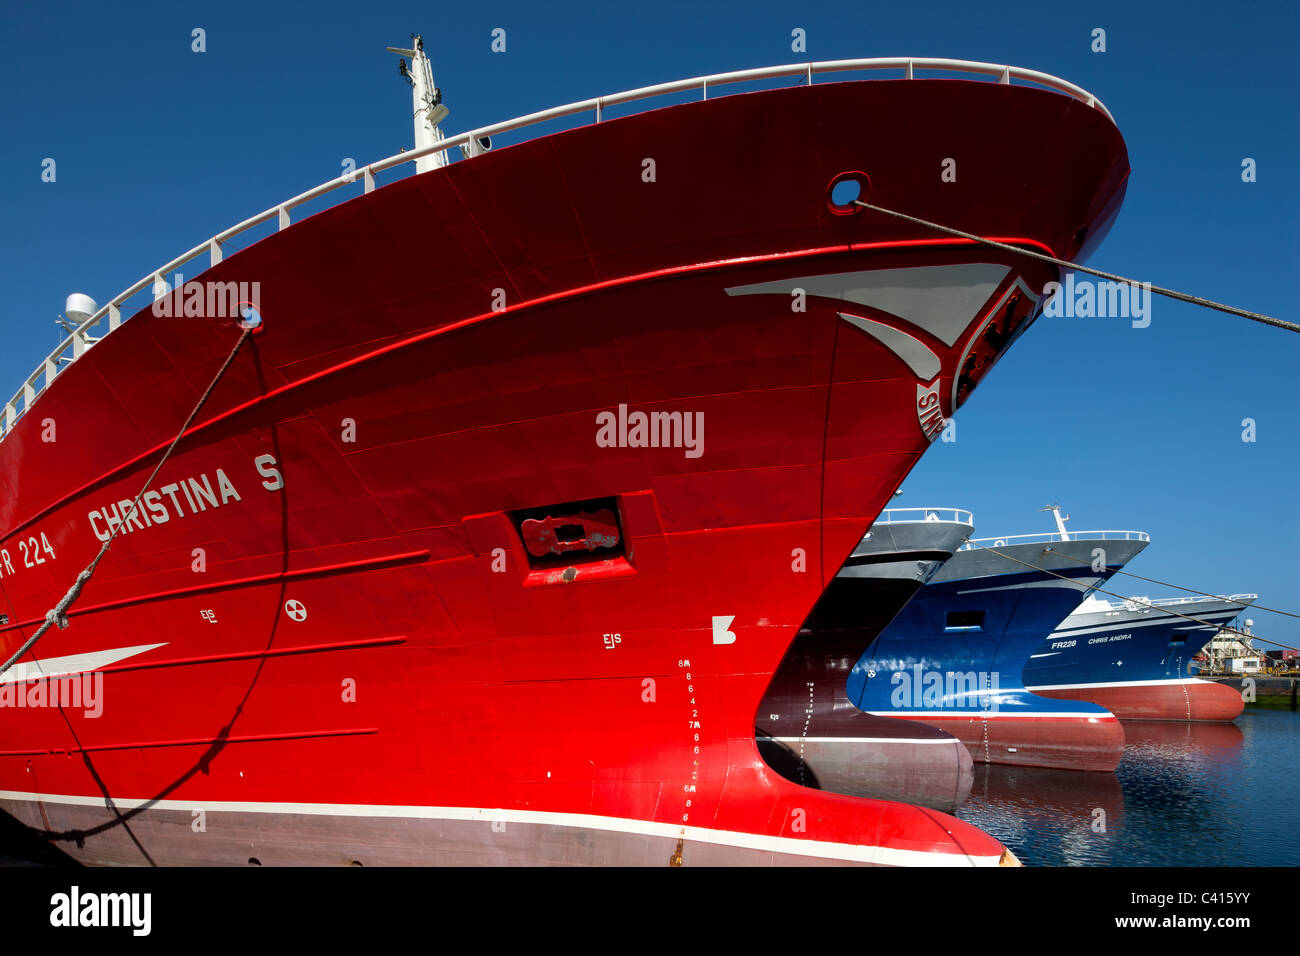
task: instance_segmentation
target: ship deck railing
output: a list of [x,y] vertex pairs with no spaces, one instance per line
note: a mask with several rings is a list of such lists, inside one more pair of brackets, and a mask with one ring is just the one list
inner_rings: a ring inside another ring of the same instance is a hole
[[164,277],[204,255],[213,267],[228,253],[227,243],[257,227],[275,220],[277,232],[291,226],[291,213],[298,207],[340,189],[359,183],[366,194],[377,188],[376,175],[435,154],[460,147],[467,160],[481,154],[481,140],[564,118],[592,114],[595,123],[601,122],[607,109],[643,99],[694,92],[706,100],[718,87],[795,77],[811,86],[817,76],[856,72],[902,72],[905,79],[914,79],[918,71],[986,77],[1000,84],[1026,83],[1068,95],[1105,115],[1113,123],[1112,115],[1094,95],[1072,83],[1043,72],[1006,65],[956,59],[891,57],[822,61],[729,72],[659,84],[577,102],[529,114],[449,137],[429,146],[402,152],[341,175],[284,201],[213,236],[151,272],[115,296],[79,325],[48,355],[4,406],[0,421],[0,440],[7,436],[17,420],[25,414],[59,374],[103,337],[91,334],[106,321],[106,336],[121,326],[126,303],[149,288],[155,301],[171,291]]
[[945,521],[973,525],[973,512],[954,508],[910,508],[892,508],[883,510],[873,524],[887,524],[931,521]]
[[1258,594],[1248,593],[1226,595],[1195,595],[1183,597],[1152,599],[1144,597],[1118,601],[1108,601],[1094,598],[1094,602],[1086,608],[1082,606],[1079,610],[1097,611],[1125,609],[1135,602],[1158,608],[1177,606],[1214,601],[1242,605],[1243,609],[1258,598]]
[[1145,532],[1129,530],[1087,530],[1083,531],[1070,531],[1063,535],[1058,532],[1052,532],[972,539],[962,546],[961,550],[986,547],[1001,547],[1024,544],[1061,542],[1066,541],[1127,540],[1149,542],[1151,537]]

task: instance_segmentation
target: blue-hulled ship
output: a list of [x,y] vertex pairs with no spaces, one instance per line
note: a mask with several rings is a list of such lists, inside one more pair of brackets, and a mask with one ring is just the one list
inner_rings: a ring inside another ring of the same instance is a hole
[[1203,596],[1150,600],[1142,596],[1112,603],[1093,595],[1080,604],[1034,652],[1022,673],[1026,687],[1041,695],[1094,702],[1124,719],[1231,721],[1245,708],[1240,694],[1232,688],[1196,677],[1193,657],[1258,598],[1256,594],[1235,594],[1217,597]]
[[849,675],[846,690],[850,700],[867,713],[919,721],[944,729],[964,741],[976,761],[1100,771],[1113,770],[1122,755],[1125,734],[1117,719],[1105,707],[1089,702],[1041,697],[1025,689],[1020,675],[1031,653],[1082,600],[1148,545],[1149,535],[1135,531],[1068,531],[1058,508],[1051,506],[1058,528],[1056,533],[973,539],[954,554],[868,648]]

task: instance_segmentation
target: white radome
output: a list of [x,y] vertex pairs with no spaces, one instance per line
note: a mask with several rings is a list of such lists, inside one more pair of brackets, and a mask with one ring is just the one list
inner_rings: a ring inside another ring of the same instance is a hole
[[94,299],[87,295],[79,293],[74,293],[67,296],[64,312],[67,319],[79,325],[83,323],[98,311],[98,307]]

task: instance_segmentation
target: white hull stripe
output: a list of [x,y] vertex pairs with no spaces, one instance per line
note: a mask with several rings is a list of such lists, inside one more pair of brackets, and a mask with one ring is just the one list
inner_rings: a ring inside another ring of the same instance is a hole
[[[1219,628],[1202,625],[1195,625],[1183,619],[1169,615],[1160,616],[1144,619],[1137,619],[1121,622],[1111,622],[1093,625],[1080,624],[1070,625],[1069,618],[1050,635],[1049,639],[1062,639],[1103,632],[1123,632],[1135,629],[1160,625],[1178,624],[1180,630],[1215,630]],[[1211,622],[1226,623],[1240,612],[1225,614],[1192,615]]]
[[91,672],[125,659],[166,645],[159,643],[117,648],[81,654],[17,663],[0,677],[0,683],[20,682],[29,680]]
[[[899,866],[997,866],[1000,856],[973,856],[791,838],[587,814],[487,808],[178,800],[112,799],[118,811],[147,805],[150,809],[175,810],[189,814],[197,807],[215,813],[311,814],[324,816],[406,818],[533,824],[615,832],[810,857]],[[0,791],[0,801],[37,802],[106,808],[104,798],[9,791]]]
[[1050,690],[1065,690],[1085,688],[1129,687],[1198,684],[1210,684],[1215,683],[1195,678],[1178,678],[1176,679],[1159,679],[1128,681],[1117,681],[1086,683],[1077,683],[1027,686],[1027,690],[1033,691]]

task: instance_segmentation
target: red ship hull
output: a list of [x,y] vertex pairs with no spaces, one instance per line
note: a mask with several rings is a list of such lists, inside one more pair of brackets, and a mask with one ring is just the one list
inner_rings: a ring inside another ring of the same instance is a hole
[[1060,690],[1035,689],[1035,693],[1045,696],[1090,701],[1105,707],[1118,717],[1128,719],[1222,722],[1235,720],[1245,709],[1241,694],[1232,688],[1218,683],[1196,679],[1142,682],[1130,685],[1075,686]]
[[[826,186],[843,169],[869,169],[875,201],[1071,257],[1098,238],[1121,199],[1127,166],[1120,134],[1097,111],[1053,93],[984,83],[871,81],[727,97],[560,133],[396,183],[299,223],[221,262],[199,280],[260,282],[265,329],[243,349],[154,485],[173,492],[116,540],[62,631],[52,631],[25,660],[31,672],[103,672],[102,714],[30,705],[0,713],[0,806],[83,861],[105,863],[997,863],[1001,844],[940,812],[804,789],[769,770],[755,749],[754,714],[772,673],[822,590],[929,442],[918,422],[918,377],[894,354],[838,317],[844,303],[809,297],[806,313],[792,312],[789,295],[728,294],[735,287],[813,276],[982,262],[1007,266],[1007,276],[949,343],[910,328],[940,359],[944,415],[962,368],[981,376],[1032,311],[1032,301],[992,314],[1018,282],[1039,290],[1055,270],[884,220],[829,213]],[[116,505],[133,497],[238,336],[232,321],[161,317],[143,310],[65,371],[0,445],[0,546],[17,562],[0,577],[9,616],[0,633],[6,655],[18,648],[97,550]],[[519,532],[523,509],[569,515],[597,499],[617,514],[622,550],[537,560]],[[597,415],[620,408],[703,414],[704,450],[601,446]],[[761,144],[793,117],[803,149],[778,159]],[[991,150],[993,122],[1042,146]],[[939,182],[939,158],[964,158],[962,187]],[[879,129],[908,129],[919,112],[931,116],[901,144]],[[657,183],[641,179],[645,156],[656,159]]]

